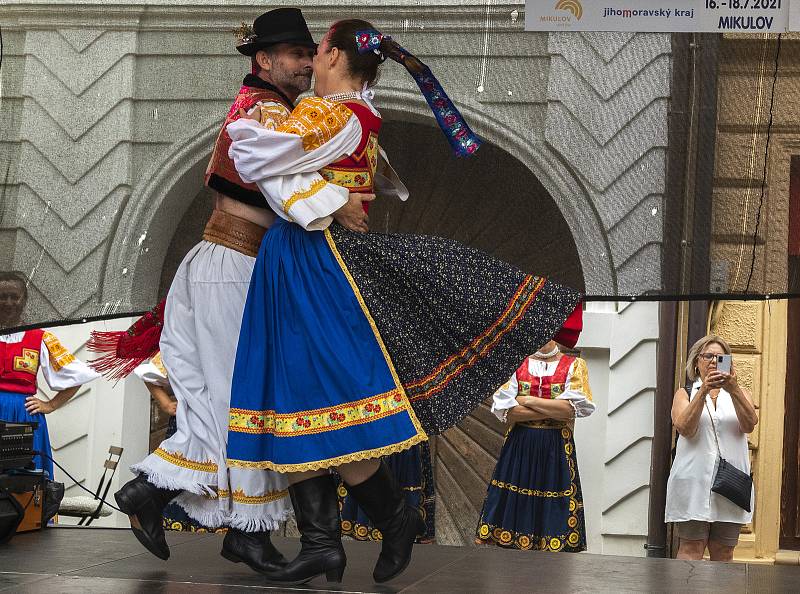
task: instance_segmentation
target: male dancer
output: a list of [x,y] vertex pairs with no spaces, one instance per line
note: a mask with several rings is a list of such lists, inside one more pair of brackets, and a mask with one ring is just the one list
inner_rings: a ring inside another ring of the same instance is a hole
[[[247,76],[218,136],[206,174],[206,184],[216,192],[214,211],[206,227],[202,241],[185,258],[175,276],[167,298],[160,348],[177,400],[177,432],[148,457],[131,469],[139,475],[114,495],[121,509],[130,516],[132,529],[142,544],[159,558],[168,559],[169,553],[161,521],[163,508],[174,498],[192,517],[207,526],[231,525],[223,544],[222,555],[233,562],[245,562],[252,568],[269,576],[286,562],[270,541],[268,533],[290,514],[284,476],[272,472],[250,473],[249,481],[231,494],[225,463],[231,380],[243,309],[254,263],[261,239],[274,218],[257,186],[242,182],[227,154],[231,140],[224,128],[238,117],[240,108],[248,112],[258,105],[261,123],[269,127],[278,126],[289,114],[298,95],[310,88],[312,59],[316,46],[299,9],[284,8],[267,12],[254,20],[253,33],[243,38],[237,51],[252,58],[253,73]],[[312,186],[331,203],[338,205],[332,217],[348,228],[359,229],[366,225],[366,216],[360,203],[370,195],[349,195],[346,189],[327,183],[316,173],[287,177],[279,189],[286,197]],[[300,199],[292,210],[293,216],[311,225],[315,216]]]

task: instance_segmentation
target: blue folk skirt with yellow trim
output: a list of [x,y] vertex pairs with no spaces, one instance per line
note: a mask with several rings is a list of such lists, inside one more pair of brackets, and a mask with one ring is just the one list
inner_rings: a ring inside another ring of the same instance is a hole
[[332,467],[346,462],[389,455],[406,449],[455,424],[508,379],[523,358],[553,337],[579,304],[579,293],[541,278],[525,274],[491,256],[446,239],[414,235],[349,232],[335,223],[325,232],[310,232],[279,218],[265,235],[257,258],[243,316],[233,378],[228,445],[228,466],[293,472]]
[[583,502],[572,431],[569,427],[550,423],[516,424],[507,436],[490,483],[478,525],[476,542],[516,549],[577,552],[586,550],[586,541]]

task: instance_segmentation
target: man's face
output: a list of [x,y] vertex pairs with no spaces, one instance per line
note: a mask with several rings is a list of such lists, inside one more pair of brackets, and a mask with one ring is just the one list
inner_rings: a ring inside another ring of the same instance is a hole
[[0,281],[0,326],[10,327],[19,323],[26,302],[24,287],[18,281]]
[[289,44],[277,44],[271,48],[267,55],[269,62],[269,69],[266,68],[270,82],[280,89],[289,96],[293,98],[309,89],[311,85],[312,72],[312,62],[315,50],[311,47]]

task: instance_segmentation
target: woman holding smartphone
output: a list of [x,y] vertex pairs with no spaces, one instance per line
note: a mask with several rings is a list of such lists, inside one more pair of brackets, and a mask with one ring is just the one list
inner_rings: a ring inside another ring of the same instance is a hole
[[680,541],[677,559],[700,560],[707,547],[711,560],[728,561],[732,559],[742,525],[751,521],[753,515],[711,489],[719,455],[746,474],[751,473],[746,435],[752,432],[759,420],[750,393],[739,385],[731,360],[731,348],[720,336],[708,335],[696,342],[688,353],[686,370],[689,383],[675,393],[671,414],[673,424],[680,435],[668,482],[665,522],[675,522]]

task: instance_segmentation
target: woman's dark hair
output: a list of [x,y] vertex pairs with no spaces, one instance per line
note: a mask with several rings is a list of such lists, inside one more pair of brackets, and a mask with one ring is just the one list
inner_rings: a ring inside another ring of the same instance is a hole
[[15,282],[20,285],[23,295],[23,297],[26,301],[28,297],[27,281],[25,277],[22,273],[13,271],[0,271],[0,282]]
[[368,86],[372,86],[378,81],[378,68],[382,60],[380,56],[371,51],[363,54],[358,54],[356,43],[356,32],[375,29],[373,25],[366,21],[358,19],[347,19],[338,21],[332,25],[329,36],[329,47],[335,47],[344,52],[348,62],[348,70],[351,75],[367,82]]

